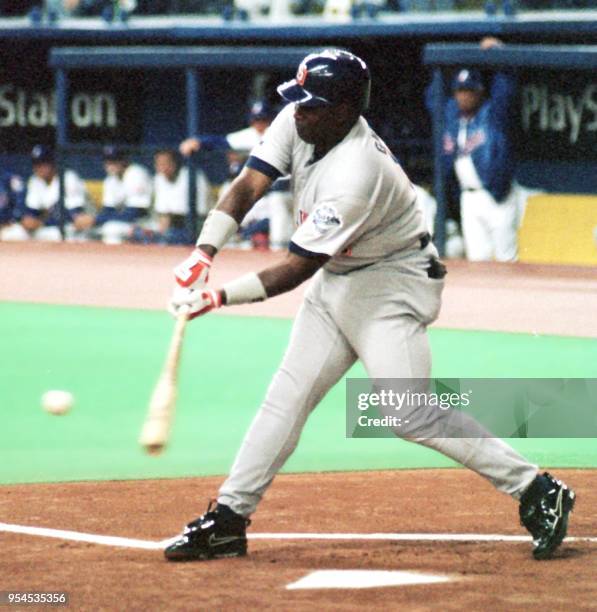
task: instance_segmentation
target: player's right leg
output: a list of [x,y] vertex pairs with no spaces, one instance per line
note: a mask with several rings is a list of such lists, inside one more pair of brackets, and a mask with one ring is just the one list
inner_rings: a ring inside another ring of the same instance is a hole
[[[425,391],[431,372],[431,357],[425,325],[434,319],[439,308],[441,282],[420,274],[420,262],[415,258],[408,264],[410,271],[404,269],[404,262],[397,261],[394,271],[390,261],[346,276],[339,276],[332,281],[338,294],[348,299],[339,300],[332,308],[337,322],[364,364],[370,378],[387,390],[403,394],[407,391]],[[549,475],[539,475],[537,466],[527,460],[504,441],[494,436],[471,416],[460,410],[441,410],[436,405],[420,404],[403,405],[398,414],[393,406],[380,409],[381,413],[401,417],[400,425],[393,429],[396,435],[440,452],[489,480],[496,488],[520,501],[520,519],[534,537],[533,555],[538,559],[548,558],[565,537],[568,515],[574,504],[574,492]],[[367,294],[367,287],[372,288],[371,296]],[[367,313],[359,318],[358,312]]]
[[494,252],[491,232],[489,229],[487,216],[490,212],[491,204],[488,200],[493,198],[482,190],[471,192],[463,192],[461,195],[461,224],[466,256],[467,260],[472,261],[492,261]]
[[517,261],[517,219],[518,213],[517,209],[518,199],[518,194],[515,186],[506,200],[506,201],[493,205],[491,215],[491,224],[492,244],[494,244],[496,261],[505,262]]
[[253,513],[268,486],[295,448],[309,414],[330,389],[356,360],[356,355],[327,312],[320,295],[322,283],[315,280],[295,320],[289,345],[280,367],[274,376],[263,403],[247,433],[228,477],[220,489],[217,507],[187,526],[181,537],[165,550],[166,559],[176,561],[245,555],[247,546],[245,531],[248,521],[247,517]]

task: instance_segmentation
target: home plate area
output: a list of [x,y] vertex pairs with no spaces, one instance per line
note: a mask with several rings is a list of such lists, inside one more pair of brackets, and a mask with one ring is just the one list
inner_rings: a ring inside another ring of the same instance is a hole
[[68,591],[70,607],[75,610],[336,610],[360,612],[364,610],[523,610],[566,609],[572,601],[575,610],[592,610],[597,599],[597,543],[595,471],[589,470],[561,470],[563,479],[574,484],[578,497],[568,536],[552,560],[536,562],[532,557],[530,536],[518,524],[518,506],[475,475],[459,469],[336,473],[280,474],[255,516],[248,532],[249,554],[242,558],[190,563],[167,563],[162,550],[189,520],[201,512],[202,501],[221,484],[221,477],[128,481],[90,482],[4,486],[0,500],[1,590]]
[[306,589],[325,589],[330,588],[351,589],[428,584],[441,583],[449,581],[450,577],[446,576],[406,571],[355,570],[319,570],[310,573],[299,580],[286,586],[287,590]]

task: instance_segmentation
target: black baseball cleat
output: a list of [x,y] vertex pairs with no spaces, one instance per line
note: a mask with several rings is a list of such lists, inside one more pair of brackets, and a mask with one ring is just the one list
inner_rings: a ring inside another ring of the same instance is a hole
[[170,561],[206,560],[211,559],[242,556],[246,555],[247,549],[246,527],[250,524],[250,520],[243,517],[224,505],[219,504],[212,510],[213,502],[210,502],[206,513],[186,526],[180,537],[174,542],[165,548],[164,555]]
[[519,511],[521,522],[533,536],[533,557],[538,560],[548,559],[566,536],[569,513],[573,510],[576,494],[562,482],[552,477],[549,473],[545,473],[537,476],[521,497]]

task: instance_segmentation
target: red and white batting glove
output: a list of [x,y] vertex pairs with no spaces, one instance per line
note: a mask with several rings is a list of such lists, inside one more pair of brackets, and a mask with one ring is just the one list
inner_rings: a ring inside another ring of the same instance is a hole
[[202,289],[207,283],[212,262],[212,257],[199,248],[195,248],[189,257],[179,265],[174,268],[175,280],[180,287],[192,289]]
[[168,310],[174,317],[178,317],[180,314],[187,313],[189,321],[207,313],[222,306],[222,298],[219,292],[211,288],[199,289],[176,288],[170,301]]

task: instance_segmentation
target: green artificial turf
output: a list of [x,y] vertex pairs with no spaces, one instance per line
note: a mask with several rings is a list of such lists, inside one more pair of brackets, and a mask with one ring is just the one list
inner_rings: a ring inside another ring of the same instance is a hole
[[[226,473],[285,349],[291,325],[289,320],[211,315],[188,324],[181,367],[177,412],[169,448],[159,457],[146,456],[136,443],[151,391],[163,364],[174,322],[165,312],[9,303],[0,303],[0,483],[40,482],[193,476]],[[435,377],[592,377],[597,359],[597,343],[591,339],[435,329],[430,330]],[[342,381],[329,393],[308,422],[298,448],[285,467],[288,472],[453,466],[452,462],[430,450],[396,439],[345,439],[345,389]],[[597,465],[597,446],[594,439],[516,439],[512,444],[541,465],[568,467],[593,467]],[[47,389],[70,389],[77,403],[67,416],[51,416],[40,409],[40,396]],[[359,363],[350,371],[349,376],[365,376]]]

